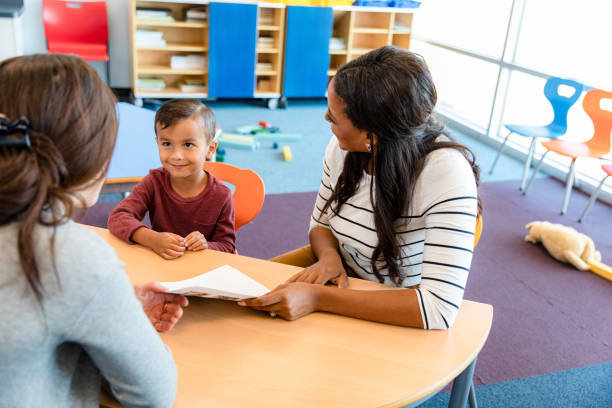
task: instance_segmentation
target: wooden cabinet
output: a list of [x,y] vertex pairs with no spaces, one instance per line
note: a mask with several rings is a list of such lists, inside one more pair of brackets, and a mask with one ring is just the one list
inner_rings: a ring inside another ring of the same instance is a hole
[[329,65],[329,46],[332,28],[332,9],[327,7],[315,7],[287,6],[287,28],[284,75],[283,97],[324,97],[327,86],[327,72]]
[[[132,59],[132,88],[136,98],[169,98],[185,96],[200,98],[206,98],[208,93],[208,21],[186,21],[185,14],[189,8],[198,6],[207,11],[208,5],[195,3],[152,2],[133,0],[130,3],[130,12]],[[172,57],[188,57],[190,56],[204,63],[197,65],[173,64]],[[181,90],[181,83],[192,83],[191,87],[198,90],[186,91]],[[163,90],[153,84],[154,80],[158,83],[160,78],[164,82]],[[140,14],[145,9],[149,9],[153,12],[149,16]],[[203,86],[192,85],[199,82]],[[160,10],[157,16],[154,9]],[[137,8],[141,11],[137,15]]]
[[259,5],[257,20],[256,58],[255,75],[255,84],[254,97],[271,98],[278,98],[281,94],[281,88],[283,68],[284,39],[285,27],[285,6],[281,4],[271,4],[267,4]]
[[[347,7],[340,7],[334,7],[332,40],[330,44],[330,62],[328,72],[330,79],[335,74],[338,68],[347,62],[367,52],[385,45],[394,45],[409,50],[412,25],[413,9],[380,8],[358,7],[351,6]],[[344,48],[339,47],[344,43]]]
[[252,98],[255,87],[255,67],[256,27],[258,7],[254,4],[210,2],[210,11],[210,91],[209,96],[213,98]]
[[279,97],[324,97],[329,80],[343,64],[371,50],[387,44],[409,49],[414,9],[381,8],[346,6],[322,7],[287,6],[280,3],[247,3],[201,0],[178,1],[172,0],[129,0],[131,33],[133,90],[137,103],[144,98],[174,98],[183,97],[206,98],[264,98],[277,103]]

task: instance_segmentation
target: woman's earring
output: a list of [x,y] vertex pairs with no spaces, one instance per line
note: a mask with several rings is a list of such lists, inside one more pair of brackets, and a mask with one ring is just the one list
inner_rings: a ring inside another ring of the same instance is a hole
[[371,153],[371,145],[370,143],[366,143],[366,147],[369,153],[370,151]]

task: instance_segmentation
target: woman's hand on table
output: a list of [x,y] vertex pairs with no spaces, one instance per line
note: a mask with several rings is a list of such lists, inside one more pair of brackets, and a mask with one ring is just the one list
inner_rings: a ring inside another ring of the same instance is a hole
[[341,288],[346,288],[348,285],[348,278],[340,257],[330,258],[331,259],[320,260],[312,265],[295,274],[288,279],[285,283],[301,282],[324,285],[329,282]]
[[279,316],[287,320],[295,320],[308,314],[316,310],[322,287],[318,285],[314,285],[302,282],[294,282],[280,285],[272,291],[264,295],[257,298],[243,300],[237,303],[241,306],[247,306],[257,310],[265,311],[269,312],[271,316]]
[[147,283],[134,285],[134,289],[136,297],[142,304],[143,310],[157,331],[162,332],[171,330],[178,321],[183,315],[183,308],[189,305],[187,298],[182,295],[163,293],[168,289],[156,282],[151,282]]

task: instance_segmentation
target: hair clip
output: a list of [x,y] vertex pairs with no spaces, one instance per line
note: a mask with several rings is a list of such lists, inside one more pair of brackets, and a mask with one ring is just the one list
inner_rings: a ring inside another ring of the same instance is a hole
[[30,122],[27,118],[22,117],[12,122],[5,115],[0,113],[0,147],[25,147],[31,150],[31,144],[29,134],[31,129]]

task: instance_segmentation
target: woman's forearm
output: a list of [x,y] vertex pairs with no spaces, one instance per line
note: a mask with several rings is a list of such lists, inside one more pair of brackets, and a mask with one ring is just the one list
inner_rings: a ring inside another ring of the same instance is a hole
[[397,325],[420,328],[424,327],[416,291],[412,289],[399,289],[366,291],[362,290],[342,289],[330,286],[319,286],[316,306],[316,310],[329,312],[362,319]]
[[315,256],[319,260],[333,259],[341,262],[340,256],[338,252],[338,242],[330,229],[318,226],[311,229],[309,234],[309,238],[312,250]]

